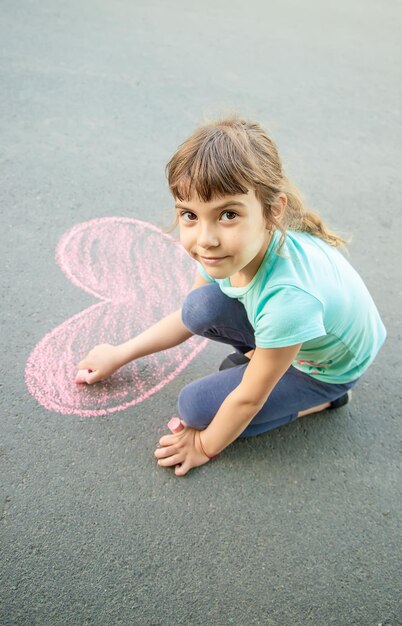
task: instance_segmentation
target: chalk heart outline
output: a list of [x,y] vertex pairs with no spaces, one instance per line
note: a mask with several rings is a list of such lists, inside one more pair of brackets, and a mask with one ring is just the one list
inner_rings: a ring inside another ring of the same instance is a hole
[[77,362],[95,345],[101,343],[120,343],[138,334],[163,317],[178,308],[191,287],[195,274],[193,264],[178,242],[152,224],[132,218],[107,217],[92,220],[76,225],[63,235],[56,248],[56,261],[67,278],[76,286],[95,297],[98,302],[73,316],[45,335],[34,348],[26,362],[25,379],[28,390],[42,406],[51,411],[85,417],[106,415],[137,405],[159,391],[185,369],[189,364],[207,345],[207,340],[193,337],[175,348],[139,359],[122,368],[106,381],[89,386],[74,383]]

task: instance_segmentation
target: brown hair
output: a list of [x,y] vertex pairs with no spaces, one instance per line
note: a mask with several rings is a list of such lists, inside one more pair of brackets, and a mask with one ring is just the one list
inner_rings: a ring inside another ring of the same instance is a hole
[[[167,164],[166,169],[169,187],[173,196],[181,201],[188,200],[195,194],[205,202],[228,195],[247,193],[250,188],[255,190],[256,196],[262,205],[267,222],[274,225],[281,231],[283,241],[287,228],[310,233],[322,239],[334,247],[345,245],[348,241],[333,233],[327,228],[318,214],[306,210],[300,193],[283,172],[282,165],[275,143],[269,138],[260,124],[234,116],[202,125],[179,147]],[[277,205],[279,193],[286,193],[287,203],[283,219],[279,222],[275,217],[273,209]]]

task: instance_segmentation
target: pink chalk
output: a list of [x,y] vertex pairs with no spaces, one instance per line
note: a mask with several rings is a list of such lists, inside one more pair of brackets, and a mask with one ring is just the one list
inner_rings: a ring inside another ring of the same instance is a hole
[[79,384],[88,383],[88,376],[91,372],[91,370],[85,369],[79,369],[77,373],[75,379],[75,383]]
[[178,417],[172,417],[168,423],[168,427],[171,431],[171,432],[175,434],[180,432],[180,431],[184,429],[184,427]]

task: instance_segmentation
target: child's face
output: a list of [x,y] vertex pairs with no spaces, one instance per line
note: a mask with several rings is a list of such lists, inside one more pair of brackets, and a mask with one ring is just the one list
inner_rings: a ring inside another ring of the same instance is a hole
[[214,278],[225,278],[236,275],[236,284],[247,284],[252,278],[260,265],[268,246],[270,238],[270,233],[263,215],[263,209],[253,190],[249,190],[248,194],[242,194],[220,198],[205,203],[197,197],[192,197],[190,201],[177,201],[176,206],[179,221],[180,241],[190,256],[202,264],[207,273]]

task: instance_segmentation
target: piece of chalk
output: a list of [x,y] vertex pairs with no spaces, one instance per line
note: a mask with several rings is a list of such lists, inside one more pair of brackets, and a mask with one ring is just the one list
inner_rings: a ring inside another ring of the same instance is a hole
[[88,376],[91,372],[91,370],[85,369],[79,369],[77,373],[75,379],[75,383],[80,384],[88,383]]
[[180,431],[184,429],[184,427],[181,422],[180,418],[176,417],[172,417],[168,423],[168,427],[171,431],[171,432],[175,434],[180,432]]

